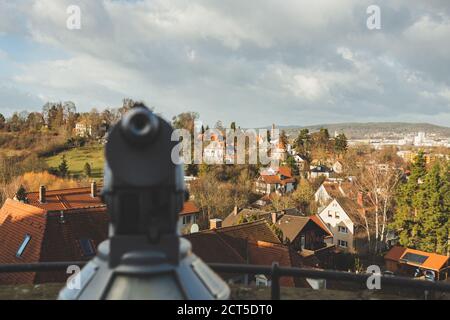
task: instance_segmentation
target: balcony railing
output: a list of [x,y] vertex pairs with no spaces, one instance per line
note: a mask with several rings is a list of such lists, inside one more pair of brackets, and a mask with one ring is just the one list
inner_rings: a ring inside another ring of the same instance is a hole
[[[271,278],[271,300],[280,300],[280,283],[279,281],[281,277],[293,277],[344,281],[362,284],[366,284],[368,278],[374,275],[369,273],[354,273],[330,270],[323,270],[302,268],[282,267],[275,262],[270,266],[235,264],[209,263],[209,266],[218,273],[242,274],[257,275],[262,274]],[[381,286],[396,286],[403,288],[418,289],[431,292],[450,292],[450,283],[439,281],[434,282],[425,280],[420,280],[395,276],[379,275]],[[87,262],[85,261],[75,261],[73,262],[48,262],[25,264],[4,264],[0,265],[0,273],[33,272],[39,272],[60,271],[67,270],[68,266],[77,265],[82,268]]]

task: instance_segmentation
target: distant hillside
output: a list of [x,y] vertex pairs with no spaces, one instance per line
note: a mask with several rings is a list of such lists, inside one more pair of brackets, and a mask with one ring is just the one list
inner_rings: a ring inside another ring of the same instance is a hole
[[420,131],[426,132],[427,136],[431,134],[443,138],[450,138],[450,127],[441,126],[425,123],[411,123],[389,122],[371,122],[367,123],[348,123],[328,124],[324,124],[308,126],[280,126],[276,128],[285,130],[288,135],[292,136],[296,136],[301,129],[306,128],[312,132],[317,131],[321,128],[327,128],[332,136],[335,131],[339,133],[344,133],[349,139],[376,138],[397,138],[402,137],[408,134],[414,134]]

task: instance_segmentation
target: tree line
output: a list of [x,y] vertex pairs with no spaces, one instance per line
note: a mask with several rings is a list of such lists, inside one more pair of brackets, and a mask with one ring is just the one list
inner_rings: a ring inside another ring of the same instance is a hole
[[398,232],[401,245],[429,252],[435,252],[446,255],[450,252],[450,166],[448,161],[437,161],[429,167],[427,167],[423,152],[419,152],[411,168],[411,172],[409,178],[401,183],[397,191],[396,199],[396,209],[393,222],[391,226]]

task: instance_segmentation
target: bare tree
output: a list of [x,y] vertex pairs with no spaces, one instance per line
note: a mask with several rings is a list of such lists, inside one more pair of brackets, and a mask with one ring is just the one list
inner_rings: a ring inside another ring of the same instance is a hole
[[380,163],[375,156],[371,156],[361,164],[356,182],[359,189],[364,195],[365,199],[367,200],[365,204],[369,210],[365,210],[364,218],[366,222],[366,227],[369,233],[374,235],[375,245],[374,249],[376,253],[380,249],[379,244],[386,242],[387,224],[390,222],[392,206],[395,190],[400,180],[401,174],[400,170],[396,168],[393,163]]

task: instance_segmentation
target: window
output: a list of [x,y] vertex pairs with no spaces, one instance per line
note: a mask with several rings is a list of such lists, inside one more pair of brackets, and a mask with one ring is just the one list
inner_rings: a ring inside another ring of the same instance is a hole
[[80,239],[79,242],[83,256],[88,257],[86,256],[91,256],[95,255],[95,249],[93,245],[92,240],[88,239]]
[[331,210],[328,210],[328,217],[332,217],[332,213]]
[[191,215],[185,215],[182,217],[182,221],[183,225],[186,225],[191,223]]
[[265,275],[259,274],[260,275],[256,275],[255,278],[256,286],[261,287],[261,286],[264,287],[270,286],[271,282],[269,281]]
[[338,245],[341,247],[346,248],[348,247],[348,243],[347,241],[339,240],[338,241]]
[[18,251],[16,253],[16,257],[21,257],[23,253],[31,239],[31,235],[27,234],[26,234],[24,239],[22,243],[18,249]]
[[336,211],[335,214],[335,218],[340,218],[339,212]]
[[342,233],[343,233],[347,234],[348,232],[348,228],[344,226],[339,226],[338,229],[339,232]]
[[302,250],[306,249],[305,248],[305,243],[306,243],[305,239],[305,235],[301,235],[300,240],[300,245]]

